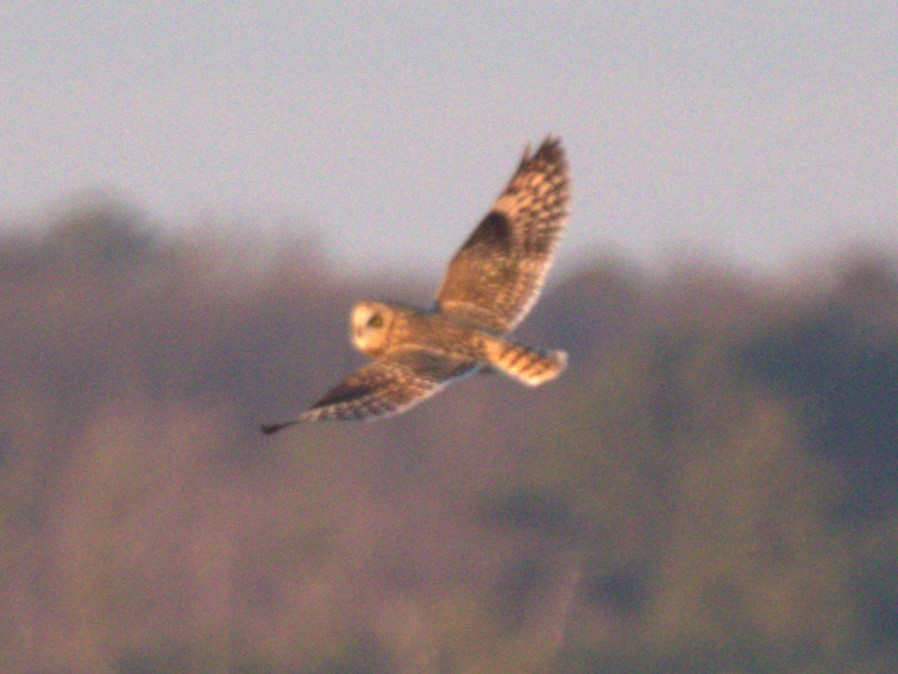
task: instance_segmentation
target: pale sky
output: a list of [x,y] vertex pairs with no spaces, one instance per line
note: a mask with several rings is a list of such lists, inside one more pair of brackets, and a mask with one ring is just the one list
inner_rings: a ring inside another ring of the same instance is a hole
[[560,135],[569,153],[574,178],[571,227],[558,253],[564,263],[610,254],[650,264],[687,252],[766,271],[863,243],[898,251],[898,5],[890,2],[707,2],[471,3],[460,10],[448,4],[308,3],[6,2],[0,6],[0,230],[40,223],[85,189],[107,189],[169,228],[209,228],[218,216],[275,241],[317,236],[332,258],[366,270],[399,265],[438,277],[449,256],[478,222],[513,170],[526,141],[537,143],[549,132]]

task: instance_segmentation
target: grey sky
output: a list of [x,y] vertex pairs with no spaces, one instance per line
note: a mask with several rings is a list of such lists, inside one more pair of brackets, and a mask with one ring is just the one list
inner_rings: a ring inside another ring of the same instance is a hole
[[648,263],[681,252],[710,252],[716,258],[767,269],[795,259],[817,258],[855,241],[895,247],[898,240],[898,10],[894,2],[483,3],[457,10],[438,3],[419,8],[399,3],[271,3],[3,2],[0,18],[0,232],[24,221],[38,222],[79,190],[108,188],[169,226],[209,227],[210,215],[237,219],[275,239],[315,232],[332,256],[374,269],[398,262],[436,275],[503,186],[527,140],[538,142],[548,131],[562,136],[571,158],[574,182],[572,226],[560,252],[565,261],[613,253]]

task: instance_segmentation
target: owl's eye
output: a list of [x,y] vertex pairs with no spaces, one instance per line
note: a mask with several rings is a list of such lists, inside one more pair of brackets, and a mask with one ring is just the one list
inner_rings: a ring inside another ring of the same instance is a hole
[[383,326],[383,320],[380,314],[374,314],[369,318],[367,322],[367,326],[373,328],[379,328]]

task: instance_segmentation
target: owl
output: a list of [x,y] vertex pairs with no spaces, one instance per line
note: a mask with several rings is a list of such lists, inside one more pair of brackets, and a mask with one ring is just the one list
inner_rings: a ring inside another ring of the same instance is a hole
[[538,386],[557,377],[566,368],[567,356],[564,351],[535,349],[512,341],[507,335],[526,317],[539,295],[555,249],[566,224],[569,196],[569,168],[559,139],[548,137],[531,156],[528,145],[514,175],[477,227],[452,258],[433,305],[428,311],[393,302],[361,301],[351,309],[350,338],[356,348],[371,358],[296,419],[261,427],[263,433],[270,434],[303,421],[329,420],[372,420],[403,412],[455,381],[481,371],[498,371],[528,386]]

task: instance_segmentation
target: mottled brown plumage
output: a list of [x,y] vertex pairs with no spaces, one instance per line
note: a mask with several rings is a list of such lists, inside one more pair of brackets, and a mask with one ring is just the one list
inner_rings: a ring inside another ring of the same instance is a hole
[[485,368],[496,369],[532,387],[555,378],[566,367],[566,354],[559,351],[540,351],[514,343],[505,337],[529,312],[538,297],[566,222],[569,197],[569,169],[559,140],[548,137],[532,157],[527,148],[517,170],[488,213],[452,259],[433,308],[429,312],[397,304],[367,301],[356,304],[351,315],[351,337],[355,346],[374,360],[354,372],[295,420],[261,427],[264,433],[272,433],[301,421],[332,419],[374,419],[402,412],[427,398],[451,382]]
[[559,140],[547,138],[532,158],[526,150],[517,171],[490,211],[451,260],[447,275],[437,295],[437,302],[443,314],[503,334],[512,330],[528,313],[539,294],[557,243],[565,227],[569,197],[569,170]]

